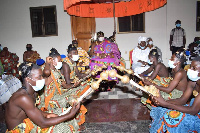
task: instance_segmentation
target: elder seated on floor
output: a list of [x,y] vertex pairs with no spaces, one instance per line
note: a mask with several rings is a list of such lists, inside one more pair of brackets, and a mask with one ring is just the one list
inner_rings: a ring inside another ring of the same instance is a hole
[[66,122],[67,121],[73,119],[76,113],[79,109],[80,108],[80,104],[76,105],[77,104],[74,104],[70,113],[60,116],[59,116],[55,114],[43,112],[36,107],[35,104],[35,92],[40,90],[44,87],[45,81],[42,76],[42,71],[40,67],[34,64],[33,63],[30,67],[24,63],[19,66],[19,67],[23,81],[23,86],[18,91],[13,94],[11,98],[10,98],[6,107],[5,117],[7,128],[7,133],[18,132],[22,133],[23,132],[59,132],[66,133],[73,132],[75,131],[74,127]]

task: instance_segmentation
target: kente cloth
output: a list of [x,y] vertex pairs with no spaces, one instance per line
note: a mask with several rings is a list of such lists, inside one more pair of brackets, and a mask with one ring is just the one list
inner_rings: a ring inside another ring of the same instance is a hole
[[[77,133],[79,129],[71,125],[74,123],[66,122],[60,123],[54,126],[52,126],[48,128],[43,128],[43,129],[38,126],[32,122],[29,118],[27,118],[23,120],[23,123],[21,123],[12,130],[8,131],[7,129],[6,133],[54,133],[52,132],[57,133]],[[77,126],[78,128],[78,125]]]
[[76,66],[76,62],[72,63],[68,57],[64,58],[63,57],[63,62],[66,62],[68,64],[71,71],[70,74],[70,79],[74,79],[76,76],[76,71],[75,73]]
[[26,60],[26,62],[34,63],[35,64],[38,58],[39,59],[40,59],[40,55],[36,52],[38,51],[32,51],[32,55],[31,53],[30,58],[29,56]]
[[[60,114],[68,108],[65,107],[69,107],[72,100],[81,96],[90,86],[86,84],[82,85],[78,86],[80,87],[70,89],[70,90],[65,89],[61,86],[61,82],[64,81],[64,77],[59,70],[55,69],[57,70],[51,70],[51,76],[53,80],[51,81],[49,85],[45,86],[44,91],[44,93],[36,100],[40,100],[36,102],[38,103],[37,104],[38,108],[45,111],[46,110],[49,112],[57,114]],[[80,110],[80,111],[77,116],[76,119],[75,123],[76,122],[81,125],[81,124],[85,122],[85,114],[87,111],[87,110],[82,104]],[[45,101],[42,101],[43,100]]]
[[[91,58],[90,65],[91,70],[95,69],[95,65],[100,66],[102,66],[104,63],[108,65],[108,66],[107,70],[111,70],[112,69],[111,65],[114,64],[117,66],[121,65],[119,60],[121,57],[120,53],[118,49],[118,46],[116,44],[109,41],[105,39],[104,41],[94,47],[94,53],[97,54],[102,54],[102,53],[106,54],[106,57],[102,59],[98,56],[95,55]],[[116,76],[115,78],[108,77],[108,80],[117,80]],[[99,72],[96,77],[96,78],[100,78]],[[110,53],[113,53],[113,57],[111,57]]]
[[1,76],[4,72],[4,69],[2,64],[0,59],[0,74]]
[[1,80],[0,81],[0,105],[5,103],[9,100],[13,93],[17,91],[18,89],[22,87],[22,84],[20,80],[12,75],[3,75]]
[[153,84],[154,83],[159,86],[168,87],[170,83],[173,79],[172,77],[161,77],[157,75],[155,79],[153,80]]
[[138,61],[140,60],[146,62],[148,62],[149,57],[148,59],[148,57],[150,50],[148,46],[147,48],[143,50],[137,47],[136,46],[132,52],[131,51],[132,55],[130,55],[132,60],[132,68],[135,73],[140,74],[145,71],[150,67],[149,65],[143,66],[143,64],[139,62]]
[[[89,66],[90,61],[88,53],[83,49],[81,47],[77,47],[79,58],[77,66]],[[84,63],[82,65],[78,65],[81,63]]]
[[[150,125],[150,133],[162,133],[166,132],[175,133],[199,133],[200,131],[200,112],[196,115],[192,115],[174,110],[169,109],[161,107],[152,107],[152,109],[150,113],[150,115],[152,118],[153,119],[151,124]],[[189,105],[186,104],[185,106],[193,106],[192,105],[194,101],[194,98],[193,98],[190,103]]]
[[126,62],[124,58],[122,57],[118,60],[120,60],[120,65],[124,67],[125,69],[126,67]]
[[4,69],[4,73],[5,71],[7,75],[11,74],[16,77],[19,78],[20,78],[20,76],[18,72],[18,68],[17,66],[19,59],[19,57],[14,53],[7,52],[9,53],[5,56],[0,58],[2,64]]
[[[160,91],[161,96],[166,100],[172,99],[176,99],[181,97],[183,93],[182,91],[175,89],[173,89],[173,91],[169,93],[169,94],[163,91]],[[172,77],[161,77],[157,76],[153,81],[153,83],[154,83],[159,86],[168,87],[170,83],[173,79]]]
[[[161,96],[166,100],[172,99],[176,99],[181,97],[183,94],[183,92],[179,90],[175,89],[173,91],[169,93],[169,94],[163,91],[160,91]],[[168,77],[161,77],[157,76],[153,81],[153,83],[154,83],[159,86],[168,87],[170,83],[173,79],[174,78]],[[141,102],[145,105],[151,110],[152,103],[151,100],[150,100],[148,95],[143,95],[145,96],[141,97]]]

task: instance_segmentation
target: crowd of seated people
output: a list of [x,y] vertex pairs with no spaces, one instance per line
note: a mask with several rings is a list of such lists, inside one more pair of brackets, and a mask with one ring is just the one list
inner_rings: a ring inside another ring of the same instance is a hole
[[[149,132],[153,133],[172,132],[172,133],[179,132],[200,132],[200,111],[199,96],[200,88],[199,90],[200,68],[199,41],[199,37],[195,37],[194,42],[189,45],[187,50],[183,49],[179,49],[177,52],[172,55],[168,62],[169,68],[173,71],[169,71],[169,70],[162,62],[162,54],[161,50],[157,47],[153,45],[152,38],[139,37],[138,42],[138,46],[130,51],[130,60],[131,66],[135,73],[139,74],[142,79],[142,85],[152,85],[156,87],[159,91],[159,95],[158,97],[143,93],[143,96],[141,98],[141,102],[145,105],[151,110],[150,114],[152,121]],[[183,68],[188,67],[187,70]],[[190,64],[187,66],[185,65]]]
[[[87,76],[87,75],[78,70],[78,65],[89,66],[91,58],[95,61],[97,55],[90,57],[84,51],[85,57],[90,60],[83,59],[79,62],[79,58],[83,56],[83,49],[77,46],[77,41],[73,41],[68,47],[66,56],[61,56],[58,51],[54,48],[51,49],[45,61],[41,59],[37,51],[33,51],[31,43],[26,45],[27,51],[24,52],[23,57],[24,62],[17,66],[18,62],[16,62],[17,69],[19,69],[18,74],[21,76],[22,86],[18,88],[16,92],[12,94],[7,102],[5,107],[6,111],[5,115],[7,128],[7,132],[64,132],[80,132],[80,127],[85,121],[85,113],[88,111],[85,107],[75,100],[85,93],[90,87],[91,82],[90,78],[84,81],[79,80],[81,79]],[[102,40],[99,39],[95,42],[104,47],[98,49],[103,53],[99,53],[101,58],[100,57],[96,65],[101,65],[100,60],[102,59],[106,61],[111,60],[110,65],[117,59],[117,65],[119,65],[120,53],[118,48],[116,44],[110,41],[102,39]],[[1,52],[1,57],[5,57],[5,54],[12,54],[6,51],[5,47]],[[0,67],[1,75],[5,72],[4,61]],[[65,111],[71,107],[69,106],[73,106],[69,113],[66,114]],[[20,113],[20,115],[16,115]]]
[[[9,72],[7,66],[5,66],[5,57],[11,58],[14,63],[10,65],[19,71],[15,73],[20,75],[22,82],[22,86],[17,89],[10,97],[5,106],[6,110],[5,116],[7,128],[7,132],[61,132],[65,133],[72,132],[80,132],[80,127],[85,121],[85,115],[87,111],[86,107],[79,102],[77,102],[77,98],[84,94],[90,87],[92,81],[96,80],[100,77],[100,73],[83,81],[80,80],[88,75],[78,69],[78,66],[83,66],[94,71],[95,66],[101,66],[106,64],[107,70],[111,70],[113,64],[116,66],[122,65],[122,58],[119,49],[112,36],[109,38],[104,38],[104,33],[100,31],[97,34],[97,40],[93,41],[89,54],[78,46],[78,42],[75,40],[68,46],[66,56],[62,56],[55,48],[50,49],[45,61],[41,59],[39,55],[36,51],[32,51],[32,45],[27,44],[27,51],[24,52],[23,57],[24,62],[17,66],[19,58],[14,54],[10,53],[6,47],[1,50],[0,55],[2,57],[0,61],[0,74],[2,78],[4,72]],[[140,36],[138,39],[138,46],[133,49],[130,53],[130,57],[131,67],[135,73],[140,75],[142,84],[147,86],[154,85],[159,91],[159,96],[155,96],[143,94],[140,101],[150,109],[150,114],[152,121],[149,131],[153,133],[158,132],[200,132],[200,102],[199,88],[200,82],[200,57],[198,52],[194,58],[189,58],[192,60],[190,67],[187,71],[183,69],[187,58],[187,53],[184,49],[180,49],[172,55],[168,62],[169,68],[173,69],[170,75],[167,65],[166,67],[162,62],[162,53],[158,46],[153,45],[153,39]],[[101,82],[100,87],[101,90],[111,90],[115,84],[119,82],[118,78],[108,77],[106,81]],[[191,56],[191,50],[197,50],[199,46],[199,38],[195,38],[195,44],[188,45]],[[73,108],[68,113],[64,113],[71,107]],[[195,98],[191,98],[193,94]],[[16,77],[16,74],[11,73]]]

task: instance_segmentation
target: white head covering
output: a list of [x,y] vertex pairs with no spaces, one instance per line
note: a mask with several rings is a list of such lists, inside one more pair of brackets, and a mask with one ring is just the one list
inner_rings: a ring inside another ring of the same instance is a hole
[[138,43],[141,43],[141,41],[145,41],[145,43],[147,38],[145,37],[140,36],[138,39]]

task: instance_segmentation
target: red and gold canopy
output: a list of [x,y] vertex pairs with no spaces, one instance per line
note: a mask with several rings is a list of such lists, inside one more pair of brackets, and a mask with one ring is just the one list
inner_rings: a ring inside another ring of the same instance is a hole
[[[113,6],[113,0],[63,0],[64,2],[64,9],[69,15],[73,15],[83,17],[94,17],[99,18],[114,17],[113,15],[113,11],[115,12],[115,17],[131,16],[132,15],[138,14],[154,10],[163,6],[167,3],[167,0],[115,0],[114,3],[115,5]],[[113,10],[113,8],[114,6],[115,8],[115,10]]]

